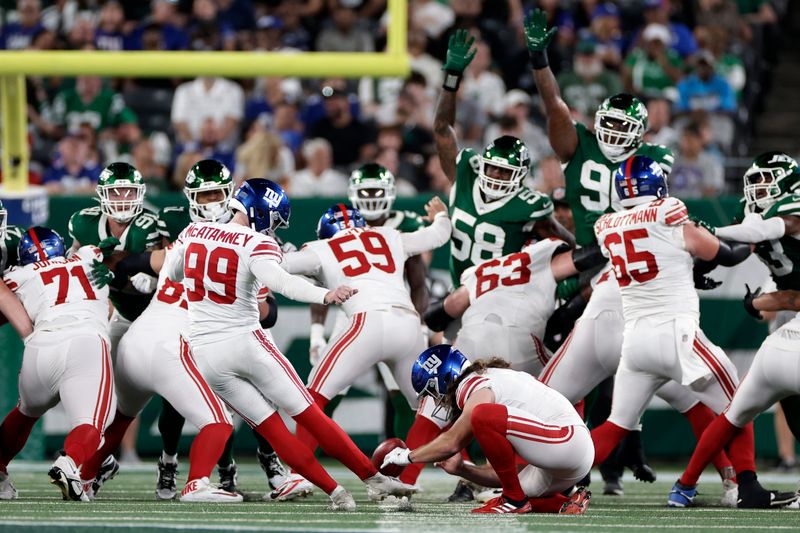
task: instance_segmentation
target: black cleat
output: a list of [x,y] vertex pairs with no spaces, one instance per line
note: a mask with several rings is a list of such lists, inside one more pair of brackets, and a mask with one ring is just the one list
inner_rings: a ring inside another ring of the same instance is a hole
[[282,486],[288,479],[289,473],[275,452],[268,454],[264,454],[258,449],[257,454],[258,461],[268,480],[268,484],[271,489],[275,490]]
[[466,481],[460,478],[453,492],[447,499],[448,502],[460,503],[461,502],[466,502],[474,500],[475,498],[473,490]]
[[637,431],[631,431],[626,437],[621,446],[620,459],[623,465],[629,468],[633,472],[634,478],[642,482],[653,483],[656,479],[656,475],[653,469],[649,465],[645,456],[641,441],[641,432]]
[[177,467],[178,467],[177,463],[162,463],[161,459],[158,460],[158,475],[156,493],[158,499],[165,500],[170,500],[175,498],[176,494],[176,481],[175,479],[178,472]]
[[237,481],[238,481],[237,475],[238,471],[235,462],[231,462],[231,464],[226,468],[217,467],[219,478],[219,488],[230,493],[238,493]]

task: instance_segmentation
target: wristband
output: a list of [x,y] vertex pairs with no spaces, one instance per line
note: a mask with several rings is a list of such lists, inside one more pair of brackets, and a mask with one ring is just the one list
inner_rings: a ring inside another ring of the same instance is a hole
[[532,66],[534,70],[538,70],[546,68],[549,66],[548,57],[546,51],[529,51],[529,55]]
[[462,78],[462,74],[454,71],[445,71],[444,79],[443,84],[443,89],[452,92],[456,92],[460,85]]

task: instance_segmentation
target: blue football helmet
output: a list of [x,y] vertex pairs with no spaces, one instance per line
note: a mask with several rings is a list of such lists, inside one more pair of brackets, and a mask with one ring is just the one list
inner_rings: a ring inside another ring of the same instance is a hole
[[667,179],[660,165],[651,158],[643,156],[633,156],[622,163],[614,177],[614,183],[622,206],[628,208],[662,198],[668,195]]
[[277,228],[288,227],[291,211],[290,200],[281,187],[273,181],[261,178],[244,180],[229,202],[229,207],[235,211],[240,211],[246,214],[251,228],[258,232],[272,234]]
[[23,235],[18,245],[18,254],[19,262],[22,266],[59,257],[64,257],[66,253],[65,245],[62,237],[55,231],[49,228],[39,226],[35,226],[27,230]]
[[431,396],[437,401],[441,400],[447,392],[449,385],[456,381],[463,371],[469,364],[467,358],[458,350],[447,344],[440,344],[431,347],[422,352],[415,362],[412,369],[412,386],[419,395],[427,394]]
[[317,235],[319,239],[327,239],[333,236],[340,231],[345,229],[366,227],[367,223],[359,210],[349,205],[341,203],[334,205],[327,209],[318,222],[317,231]]

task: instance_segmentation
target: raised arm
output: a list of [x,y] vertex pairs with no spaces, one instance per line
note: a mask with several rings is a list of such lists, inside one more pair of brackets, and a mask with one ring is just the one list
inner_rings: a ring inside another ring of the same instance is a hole
[[561,97],[559,88],[554,75],[549,66],[546,50],[556,32],[556,28],[547,29],[546,15],[544,11],[537,9],[525,18],[524,27],[527,47],[533,68],[533,77],[543,104],[547,121],[548,136],[552,148],[562,162],[567,162],[573,157],[578,145],[577,131],[574,124],[568,107]]
[[451,184],[455,182],[456,174],[456,157],[458,153],[457,140],[454,127],[456,112],[456,94],[465,70],[474,57],[476,50],[472,47],[475,41],[474,37],[469,37],[467,30],[457,30],[450,36],[445,64],[442,66],[445,73],[443,87],[437,106],[434,119],[433,132],[441,167]]
[[800,217],[793,215],[781,216],[764,219],[758,214],[751,213],[746,215],[742,223],[716,228],[715,234],[721,238],[736,240],[740,242],[757,243],[769,240],[778,239],[786,235],[793,235],[800,232]]
[[276,261],[269,259],[256,259],[250,261],[250,269],[261,284],[268,287],[272,290],[294,300],[307,303],[329,304],[333,303],[340,304],[344,302],[358,291],[345,286],[340,286],[334,290],[318,287],[298,276],[294,276],[285,271]]
[[443,202],[437,197],[433,197],[425,206],[426,213],[428,214],[428,219],[432,220],[432,224],[413,232],[400,234],[404,250],[407,256],[412,256],[427,251],[435,249],[445,244],[449,240],[452,229],[452,225],[447,213],[447,209]]
[[534,223],[533,230],[536,235],[539,239],[555,238],[566,242],[571,247],[575,247],[575,236],[571,233],[552,216],[538,220]]

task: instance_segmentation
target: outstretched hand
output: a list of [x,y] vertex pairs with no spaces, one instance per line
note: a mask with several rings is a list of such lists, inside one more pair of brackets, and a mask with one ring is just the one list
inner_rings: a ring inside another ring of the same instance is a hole
[[759,320],[763,320],[763,316],[759,310],[754,307],[753,301],[761,295],[762,291],[759,286],[755,291],[751,291],[749,285],[745,284],[746,290],[745,296],[743,300],[743,304],[746,310],[750,315]]
[[473,46],[475,38],[469,36],[468,31],[464,29],[459,29],[450,35],[446,57],[446,60],[441,70],[462,74],[473,59],[477,50]]
[[433,222],[434,218],[438,213],[443,212],[447,213],[447,206],[438,197],[434,197],[425,204],[425,209],[427,216],[424,218],[430,222]]
[[358,290],[347,286],[342,285],[333,290],[329,291],[324,298],[324,302],[326,305],[333,304],[341,305],[358,292]]
[[537,9],[525,16],[524,25],[526,43],[529,53],[540,52],[546,51],[558,28],[554,27],[547,30],[547,15],[542,9]]

